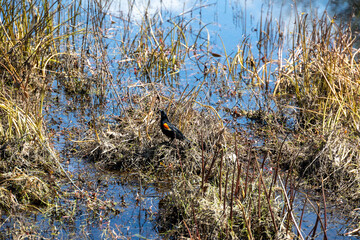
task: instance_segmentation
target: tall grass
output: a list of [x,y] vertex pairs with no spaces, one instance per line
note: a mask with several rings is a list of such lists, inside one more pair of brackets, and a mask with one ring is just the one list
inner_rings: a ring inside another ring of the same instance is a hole
[[[50,199],[56,198],[56,190],[50,186],[51,184],[50,176],[61,176],[63,171],[54,151],[49,143],[46,128],[43,123],[43,110],[45,98],[49,92],[53,79],[48,73],[57,71],[59,64],[59,55],[68,53],[60,53],[60,45],[63,40],[72,36],[75,32],[65,32],[64,29],[67,19],[61,19],[64,9],[61,1],[1,1],[0,10],[0,56],[0,79],[0,133],[1,165],[0,170],[2,174],[1,185],[3,201],[0,202],[1,207],[11,212],[17,209],[26,209],[30,206],[47,205]],[[58,25],[55,20],[59,20]]]
[[326,15],[319,19],[308,19],[307,15],[303,15],[298,19],[297,28],[293,36],[294,42],[294,48],[286,66],[281,69],[279,79],[275,88],[274,94],[277,95],[292,93],[296,98],[296,102],[299,113],[299,121],[306,127],[317,122],[321,123],[321,132],[325,133],[331,131],[339,126],[345,127],[351,132],[359,132],[359,121],[360,121],[358,96],[360,95],[359,80],[360,76],[356,60],[358,51],[352,47],[355,40],[350,27],[338,25]]

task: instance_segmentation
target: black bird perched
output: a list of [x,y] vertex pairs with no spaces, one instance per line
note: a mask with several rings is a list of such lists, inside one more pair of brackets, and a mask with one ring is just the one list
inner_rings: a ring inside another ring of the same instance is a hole
[[163,133],[172,140],[175,138],[181,140],[185,140],[189,142],[190,142],[182,133],[178,128],[171,123],[170,122],[166,114],[163,110],[159,110],[160,114],[161,112],[161,117],[160,126]]

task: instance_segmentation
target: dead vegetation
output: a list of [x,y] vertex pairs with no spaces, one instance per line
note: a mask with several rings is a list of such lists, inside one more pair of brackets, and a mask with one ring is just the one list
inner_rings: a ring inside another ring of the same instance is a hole
[[0,50],[0,133],[0,205],[1,213],[5,212],[12,217],[17,214],[35,209],[47,208],[57,197],[59,188],[57,184],[64,176],[64,172],[60,165],[55,152],[49,141],[44,122],[43,108],[46,94],[51,90],[52,77],[46,74],[59,67],[56,61],[61,40],[66,39],[70,35],[60,34],[63,24],[54,25],[53,19],[62,11],[61,7],[48,1],[38,1],[5,1],[1,2],[0,14],[1,18],[0,39],[1,43]]
[[0,145],[0,182],[1,196],[0,205],[2,209],[11,212],[18,210],[24,210],[31,206],[35,207],[48,204],[56,195],[57,187],[54,182],[55,178],[61,176],[62,174],[58,164],[55,160],[41,130],[38,129],[34,119],[30,114],[25,114],[24,111],[8,99],[0,98],[0,113],[2,117],[0,124],[0,134],[1,138]]
[[[157,97],[154,97],[150,94],[141,99],[135,107],[127,109],[122,115],[115,118],[115,123],[90,128],[88,135],[79,144],[81,149],[78,153],[92,160],[103,167],[114,170],[129,170],[129,169],[146,171],[160,167],[170,167],[178,171],[181,169],[186,172],[190,171],[194,173],[201,171],[201,143],[203,143],[206,154],[210,155],[232,135],[223,128],[221,119],[218,118],[217,113],[213,110],[205,108],[199,111],[194,110],[188,107],[189,103],[182,104],[176,103],[171,104],[176,108],[168,107],[159,103]],[[172,122],[191,140],[191,144],[177,140],[171,142],[160,130],[159,117],[158,109],[166,109]]]
[[[311,29],[309,29],[307,15],[299,17],[297,27],[300,33],[294,36],[296,44],[286,64],[279,71],[278,79],[274,92],[280,107],[292,110],[290,116],[295,120],[293,136],[286,144],[285,150],[291,157],[283,160],[287,166],[293,165],[301,178],[305,178],[310,183],[318,187],[322,185],[330,192],[333,198],[343,197],[356,202],[359,198],[360,187],[359,160],[360,149],[359,144],[359,97],[360,72],[357,60],[358,49],[353,48],[354,40],[350,27],[338,26],[325,15],[320,19],[311,19]],[[294,96],[290,101],[289,96]]]
[[[164,29],[159,16],[145,19],[140,25],[138,34],[129,34],[130,19],[124,22],[124,38],[117,49],[121,54],[116,78],[109,68],[107,54],[108,45],[101,41],[106,31],[94,31],[93,35],[86,36],[80,53],[58,53],[59,39],[71,38],[75,47],[75,32],[68,36],[54,36],[56,29],[48,18],[56,13],[51,13],[35,25],[24,22],[29,28],[22,32],[10,31],[0,33],[2,43],[11,43],[0,48],[5,57],[0,62],[2,74],[0,109],[0,207],[8,213],[47,206],[58,196],[57,182],[62,178],[62,172],[44,133],[43,116],[44,99],[52,81],[46,72],[56,69],[59,82],[68,94],[98,95],[105,99],[110,88],[122,112],[112,122],[92,116],[85,133],[81,132],[75,140],[77,155],[96,163],[97,168],[123,172],[136,172],[154,179],[165,179],[171,186],[167,196],[161,200],[157,217],[158,228],[166,237],[200,239],[262,239],[303,237],[298,221],[294,216],[293,206],[299,179],[305,178],[308,185],[313,186],[322,194],[325,210],[313,209],[319,216],[326,215],[325,191],[335,198],[341,196],[355,201],[359,199],[359,81],[357,58],[358,50],[352,48],[353,42],[350,29],[333,31],[333,22],[312,20],[312,34],[308,36],[307,19],[300,19],[291,56],[275,73],[277,82],[272,86],[273,64],[284,59],[271,60],[277,41],[281,47],[282,34],[271,39],[260,35],[275,36],[268,33],[271,22],[261,30],[257,49],[265,56],[257,58],[253,55],[251,46],[244,40],[233,55],[225,55],[222,63],[221,54],[211,53],[208,40],[202,37],[203,27],[195,36],[186,32],[192,21],[172,22],[171,29]],[[199,103],[198,97],[206,86],[210,96],[217,93],[222,101],[234,100],[238,105],[228,111],[233,117],[227,125],[212,106]],[[176,140],[171,142],[160,132],[158,108],[165,110],[171,119],[193,143],[189,144]],[[192,90],[186,89],[181,93],[176,92],[181,70],[189,61],[200,69],[201,83]],[[99,195],[75,191],[69,195],[76,200],[84,199],[96,220],[103,208],[115,212],[112,202],[101,201]],[[236,119],[242,115],[257,122],[256,136],[248,134],[237,125]],[[244,92],[248,92],[245,101],[257,103],[247,109],[241,103]],[[315,226],[319,222],[326,236],[326,218],[317,217]],[[61,216],[72,219],[76,214],[76,210],[68,209]],[[23,14],[34,14],[29,5],[23,4]],[[98,11],[94,21],[105,18],[105,11]],[[132,86],[125,78],[135,78],[141,84]],[[274,99],[269,96],[272,87],[278,109],[272,109]],[[282,127],[285,118],[294,120],[295,124]],[[260,139],[264,145],[255,147],[253,138]],[[77,208],[77,201],[69,201],[68,207]],[[26,236],[26,231],[21,228],[17,236]],[[14,25],[16,19],[12,19],[9,26]],[[76,14],[71,18],[76,23]],[[119,90],[114,79],[118,79]]]
[[[116,122],[101,125],[93,122],[92,127],[83,139],[75,141],[78,152],[81,156],[96,163],[98,167],[108,169],[125,172],[137,172],[169,181],[171,190],[165,199],[161,200],[158,218],[159,230],[169,236],[179,237],[237,239],[250,235],[262,238],[272,238],[291,225],[281,228],[281,210],[278,206],[282,202],[281,198],[274,199],[283,189],[277,189],[277,194],[273,188],[276,183],[276,177],[264,171],[264,163],[260,167],[257,157],[249,139],[241,131],[230,132],[213,108],[205,106],[198,106],[188,101],[178,101],[166,102],[166,97],[153,93],[141,98],[132,108],[126,109],[121,116],[116,117]],[[160,130],[160,115],[157,109],[165,109],[171,121],[181,129],[185,136],[191,140],[191,144],[175,140],[171,142]]]

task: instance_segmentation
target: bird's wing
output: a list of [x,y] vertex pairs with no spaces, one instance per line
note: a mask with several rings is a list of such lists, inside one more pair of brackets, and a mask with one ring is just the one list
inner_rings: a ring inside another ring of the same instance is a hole
[[167,123],[163,123],[163,125],[164,129],[168,131],[172,131],[172,130]]
[[178,138],[182,139],[185,138],[183,134],[182,133],[178,128],[174,127],[174,129],[171,129],[174,131]]

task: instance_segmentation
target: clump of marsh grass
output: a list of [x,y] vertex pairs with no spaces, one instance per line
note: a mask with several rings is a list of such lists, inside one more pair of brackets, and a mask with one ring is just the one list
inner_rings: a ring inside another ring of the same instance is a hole
[[318,123],[319,131],[324,133],[330,131],[338,126],[344,125],[348,128],[350,132],[359,132],[359,113],[358,115],[359,103],[358,99],[359,93],[359,73],[356,60],[357,50],[353,48],[354,38],[351,33],[351,29],[343,26],[338,26],[332,21],[328,21],[325,14],[322,19],[312,19],[312,26],[307,26],[308,21],[305,15],[299,21],[297,25],[299,31],[298,36],[294,36],[294,48],[287,64],[280,70],[278,79],[274,94],[282,95],[289,94],[293,94],[297,107],[298,113],[298,122],[306,128]]
[[[201,172],[201,157],[199,149],[200,138],[202,138],[204,143],[204,147],[207,148],[207,154],[211,154],[215,146],[224,141],[224,132],[221,119],[219,119],[215,110],[211,108],[204,108],[199,112],[189,107],[195,104],[188,101],[182,102],[172,100],[172,103],[164,104],[170,99],[162,95],[154,93],[142,97],[131,107],[125,108],[123,114],[115,118],[116,122],[106,126],[94,124],[89,130],[85,138],[78,143],[81,148],[80,153],[109,169],[124,170],[152,169],[157,167],[180,169],[184,171],[197,172]],[[161,132],[159,122],[160,118],[159,109],[165,110],[168,114],[172,122],[193,142],[190,144],[176,140],[172,142]],[[210,130],[212,131],[204,131],[204,129]]]
[[1,117],[0,126],[0,154],[1,162],[0,167],[1,177],[1,199],[0,204],[1,208],[9,211],[14,210],[23,209],[31,205],[46,205],[56,192],[50,176],[61,175],[58,163],[53,159],[51,150],[48,146],[42,129],[37,125],[34,117],[30,113],[26,113],[13,102],[3,96],[0,99],[0,113]]
[[[223,151],[214,165],[214,174],[204,183],[203,175],[187,175],[176,179],[173,183],[172,191],[160,202],[158,218],[160,232],[176,238],[183,236],[202,239],[241,239],[245,238],[254,239],[271,239],[281,236],[282,239],[290,239],[293,234],[292,227],[299,229],[297,221],[294,216],[292,208],[291,192],[287,192],[277,171],[269,172],[259,162],[246,139],[242,138],[235,143],[247,147],[243,148],[235,148],[235,157],[226,156]],[[207,176],[211,167],[202,169]]]
[[[354,41],[350,27],[338,26],[325,15],[320,19],[312,19],[308,20],[305,14],[297,22],[298,33],[294,38],[294,48],[287,64],[280,69],[277,83],[275,87],[274,94],[280,101],[289,103],[293,107],[297,124],[299,139],[290,144],[298,154],[297,166],[304,176],[311,176],[311,181],[319,186],[321,177],[324,179],[323,185],[327,188],[335,191],[336,195],[347,196],[353,199],[358,199],[359,185],[360,176],[357,170],[359,165],[359,143],[358,139],[360,116],[358,96],[360,96],[359,87],[360,74],[357,61],[358,50],[353,47]],[[294,97],[289,99],[290,95]]]
[[[0,53],[2,57],[0,61],[1,78],[0,85],[0,156],[1,162],[0,166],[1,184],[1,208],[10,211],[20,209],[24,210],[30,207],[47,206],[56,196],[57,187],[54,183],[56,178],[62,176],[63,172],[54,152],[48,141],[43,123],[43,105],[45,97],[50,89],[51,78],[46,74],[50,71],[56,70],[58,66],[57,58],[61,40],[65,39],[72,34],[63,32],[60,13],[63,9],[60,3],[54,3],[47,1],[38,1],[22,1],[18,2],[6,1],[2,3],[0,13],[1,18],[0,29]],[[57,26],[54,19],[60,20]]]
[[54,48],[54,44],[57,42],[55,34],[56,28],[52,21],[53,17],[56,13],[56,10],[52,11],[51,4],[49,1],[33,1],[29,2],[19,2],[19,5],[12,2],[3,3],[0,13],[2,19],[0,30],[0,41],[3,43],[0,48],[0,52],[3,57],[0,62],[0,67],[4,72],[2,84],[2,89],[6,88],[13,89],[15,94],[11,96],[14,100],[17,95],[25,99],[31,97],[31,92],[36,89],[39,90],[44,88],[44,82],[46,80],[41,78],[41,70],[46,67],[51,68],[47,60],[57,53],[57,48]]

